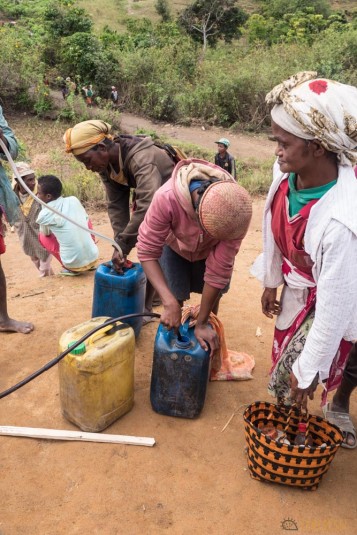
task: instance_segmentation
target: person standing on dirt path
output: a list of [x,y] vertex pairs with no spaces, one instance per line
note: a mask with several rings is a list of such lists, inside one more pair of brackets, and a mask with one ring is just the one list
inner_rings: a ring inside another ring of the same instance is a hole
[[[266,97],[267,103],[274,105],[271,112],[273,136],[277,144],[273,183],[268,194],[264,215],[264,251],[260,267],[264,289],[261,301],[263,313],[270,318],[277,314],[272,356],[273,363],[269,388],[270,393],[286,404],[294,402],[306,408],[308,397],[313,398],[318,382],[324,385],[323,403],[328,392],[339,387],[353,341],[357,341],[357,279],[356,275],[357,255],[357,183],[353,168],[357,160],[356,131],[357,88],[326,79],[319,79],[316,72],[303,72],[295,75],[274,88]],[[346,408],[344,424],[336,412],[343,412],[333,404],[325,406],[325,415],[343,429],[345,436],[344,447],[352,447],[347,443],[356,436]],[[277,288],[283,284],[281,299],[277,299]],[[258,275],[259,263],[255,267]]]
[[70,77],[67,77],[66,80],[66,84],[68,91],[67,90],[67,95],[71,94],[75,94],[77,87],[76,83],[73,81],[72,81]]
[[236,256],[242,241],[247,232],[252,214],[252,205],[249,193],[235,182],[231,175],[212,163],[197,159],[187,159],[180,162],[175,168],[170,180],[157,191],[140,227],[137,247],[138,257],[148,278],[160,296],[164,308],[159,321],[169,329],[178,330],[181,323],[183,301],[190,299],[190,292],[202,294],[201,303],[194,335],[202,347],[206,350],[210,347],[211,355],[219,346],[218,336],[209,323],[210,312],[217,314],[220,298],[228,290]]
[[92,107],[93,103],[93,97],[94,93],[93,90],[92,85],[88,85],[90,86],[84,86],[82,89],[84,93],[85,97],[86,103],[88,107]]
[[118,104],[118,92],[115,86],[112,86],[111,89],[110,99],[111,99],[113,106],[115,106],[115,108]]
[[[67,130],[63,138],[66,145],[66,152],[71,153],[90,171],[99,173],[107,194],[108,206],[108,213],[114,234],[114,239],[122,250],[124,256],[122,260],[115,248],[112,258],[113,266],[118,272],[122,272],[127,256],[136,244],[139,227],[143,220],[154,195],[161,185],[169,179],[176,163],[173,156],[163,147],[157,146],[151,138],[127,135],[122,135],[114,137],[110,134],[111,125],[100,120],[92,120],[79,123]],[[154,290],[148,282],[146,291],[145,310],[151,313]],[[130,218],[131,189],[134,190],[132,215]]]
[[[4,217],[12,225],[16,222],[19,216],[19,202],[15,194],[12,190],[10,182],[3,167],[0,162],[0,332],[15,332],[27,334],[33,331],[34,327],[32,323],[15,320],[9,317],[7,306],[7,295],[6,280],[1,261],[1,257],[5,252],[6,248],[4,239],[5,229],[5,224]],[[18,144],[15,136],[8,124],[3,114],[1,106],[0,107],[0,138],[5,144],[13,158],[16,158],[18,151]],[[6,159],[2,147],[0,147],[0,158]]]
[[214,163],[228,172],[232,175],[234,179],[237,179],[236,172],[236,166],[234,157],[227,151],[230,145],[230,141],[225,138],[220,138],[216,143],[218,148],[218,152],[215,156],[215,161]]

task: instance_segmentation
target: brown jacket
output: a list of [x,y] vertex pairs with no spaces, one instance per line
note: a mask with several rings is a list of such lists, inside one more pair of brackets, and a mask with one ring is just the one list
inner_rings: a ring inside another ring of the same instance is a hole
[[[106,189],[108,204],[108,213],[114,233],[114,238],[126,256],[136,244],[139,227],[143,220],[154,194],[171,176],[175,163],[165,150],[156,146],[150,137],[124,136],[118,136],[114,140],[120,147],[124,175],[129,185],[120,184],[111,179],[109,170],[100,174],[101,178]],[[135,208],[130,219],[130,188],[135,189]]]

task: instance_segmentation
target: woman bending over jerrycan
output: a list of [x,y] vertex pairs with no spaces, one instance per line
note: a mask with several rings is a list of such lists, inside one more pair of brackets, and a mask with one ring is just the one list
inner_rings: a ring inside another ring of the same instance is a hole
[[163,304],[163,310],[160,321],[168,328],[177,331],[181,323],[181,308],[185,300],[189,299],[191,292],[202,294],[201,303],[194,334],[202,348],[206,350],[210,348],[211,356],[219,347],[219,338],[208,322],[210,313],[217,313],[221,296],[228,290],[236,255],[247,232],[252,213],[251,199],[245,189],[238,185],[229,173],[215,165],[200,159],[187,159],[177,164],[170,179],[156,192],[139,231],[137,247],[138,257],[149,280],[160,296]]
[[[351,352],[352,344],[357,338],[357,182],[353,168],[357,159],[357,88],[326,79],[318,79],[315,72],[303,72],[296,75],[274,88],[267,96],[267,102],[274,105],[271,112],[273,136],[276,142],[274,177],[267,199],[264,218],[264,249],[262,274],[264,290],[261,302],[264,314],[270,318],[277,314],[272,356],[273,364],[269,389],[277,398],[288,403],[294,401],[306,407],[308,396],[312,399],[319,380],[324,386],[324,401],[328,392],[337,388],[340,383],[346,387],[345,374],[356,360],[356,351]],[[355,444],[355,434],[348,413],[348,407],[340,405],[341,395],[325,410],[327,418],[345,431],[345,446],[350,447]],[[283,286],[281,297],[277,298],[277,288]],[[357,384],[355,371],[353,384]]]

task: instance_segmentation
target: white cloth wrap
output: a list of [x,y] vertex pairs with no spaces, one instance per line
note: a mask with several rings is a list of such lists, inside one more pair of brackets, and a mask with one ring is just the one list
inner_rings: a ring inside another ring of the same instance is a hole
[[[340,165],[337,183],[312,207],[304,236],[306,250],[313,262],[312,274],[317,287],[315,318],[309,333],[303,350],[293,367],[293,371],[298,380],[298,388],[307,388],[318,372],[321,380],[326,379],[342,338],[351,341],[357,340],[357,278],[356,273],[357,257],[357,181],[352,167]],[[274,167],[274,179],[268,194],[264,212],[263,232],[264,248],[263,256],[253,268],[253,272],[257,273],[264,287],[277,288],[284,282],[282,267],[283,258],[274,240],[271,227],[271,203],[281,182],[287,175],[282,174],[277,163]],[[289,324],[287,318],[283,325]],[[291,314],[296,316],[296,309]]]

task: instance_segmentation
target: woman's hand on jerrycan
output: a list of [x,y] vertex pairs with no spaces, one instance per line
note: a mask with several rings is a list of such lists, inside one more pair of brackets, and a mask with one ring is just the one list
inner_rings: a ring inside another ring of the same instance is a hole
[[112,260],[113,268],[114,268],[116,272],[121,274],[123,273],[123,269],[125,265],[126,261],[126,255],[123,255],[123,257],[121,257],[117,249],[114,249],[113,255],[112,256]]
[[219,340],[218,336],[216,332],[209,323],[203,323],[201,324],[196,324],[195,328],[194,333],[201,347],[206,351],[210,351],[210,356],[212,357],[215,351],[220,348]]
[[164,309],[161,315],[160,319],[160,323],[162,324],[169,330],[173,329],[177,333],[179,328],[181,324],[181,313],[182,315],[181,307],[177,300],[173,298],[172,300],[167,303],[163,302]]

